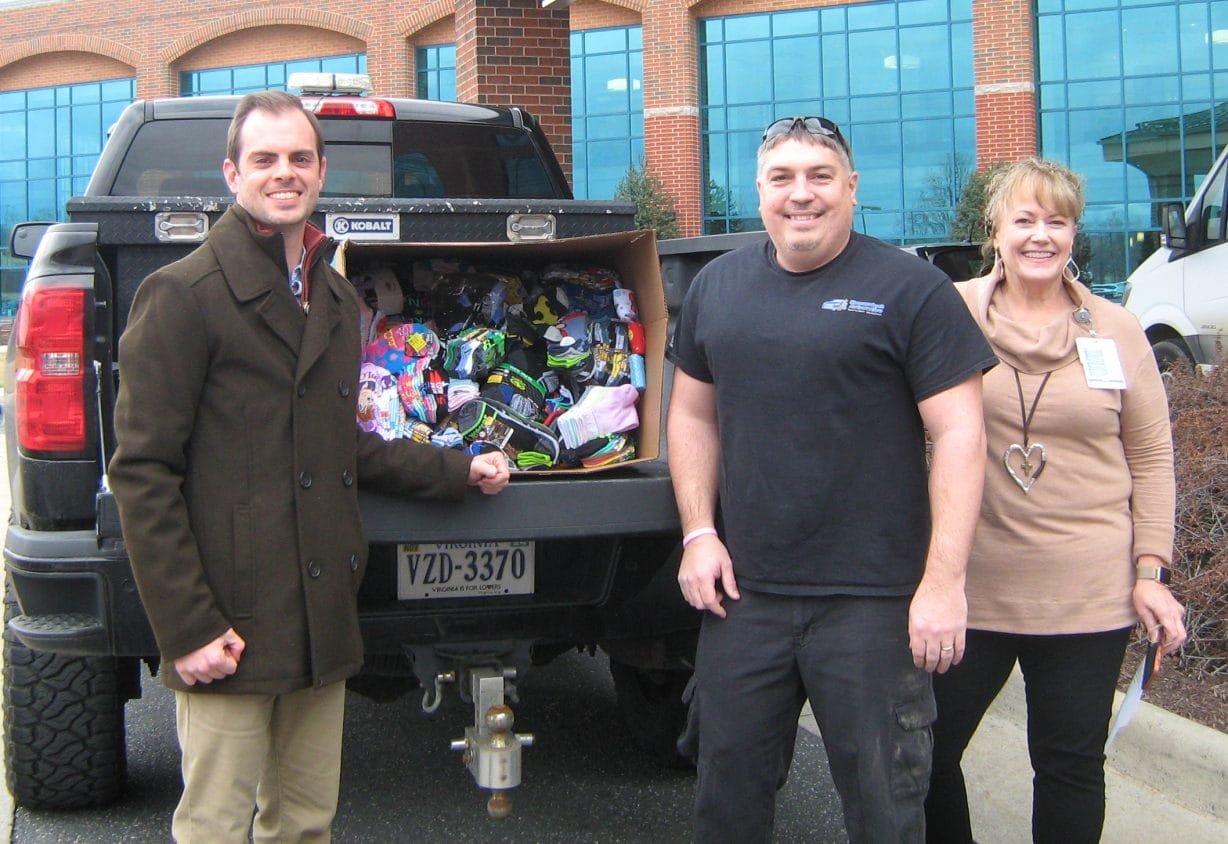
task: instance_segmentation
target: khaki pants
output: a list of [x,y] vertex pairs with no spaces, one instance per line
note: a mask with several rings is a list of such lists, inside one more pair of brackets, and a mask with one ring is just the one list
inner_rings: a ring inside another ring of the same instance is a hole
[[249,842],[249,828],[254,841],[329,841],[338,798],[345,691],[344,681],[319,689],[307,689],[283,695],[243,695],[175,692],[177,730],[182,756],[183,794],[173,817],[172,834],[177,843]]

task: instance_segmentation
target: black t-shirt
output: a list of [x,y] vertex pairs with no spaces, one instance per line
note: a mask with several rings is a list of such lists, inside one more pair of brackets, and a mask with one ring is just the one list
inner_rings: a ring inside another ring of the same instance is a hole
[[808,273],[790,273],[778,267],[770,241],[736,250],[711,262],[693,279],[666,355],[689,376],[715,384],[721,451],[720,506],[724,532],[740,587],[782,594],[910,595],[924,570],[930,527],[923,426],[916,404],[994,365],[993,353],[949,280],[936,268],[888,244],[854,233],[846,249],[829,264]]

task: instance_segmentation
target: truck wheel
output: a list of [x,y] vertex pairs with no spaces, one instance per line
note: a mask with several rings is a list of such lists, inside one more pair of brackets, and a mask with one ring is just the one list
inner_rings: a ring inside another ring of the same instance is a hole
[[684,770],[694,769],[692,762],[678,752],[676,744],[685,726],[688,708],[682,701],[682,695],[692,673],[688,670],[661,670],[641,669],[611,658],[610,667],[619,709],[626,727],[634,741],[660,764],[669,768]]
[[31,809],[67,809],[104,805],[119,798],[126,781],[126,755],[123,707],[116,658],[74,657],[31,651],[7,629],[7,620],[16,613],[16,602],[6,595],[3,632],[6,782],[17,804]]
[[1171,340],[1165,340],[1152,343],[1152,349],[1159,368],[1162,374],[1174,369],[1183,371],[1193,367],[1193,359],[1182,342]]

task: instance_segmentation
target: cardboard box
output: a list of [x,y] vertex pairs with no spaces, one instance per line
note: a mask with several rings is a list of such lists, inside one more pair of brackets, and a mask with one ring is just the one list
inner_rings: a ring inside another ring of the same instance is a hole
[[477,265],[501,266],[516,269],[528,267],[539,268],[552,263],[563,262],[594,266],[607,266],[617,271],[624,286],[635,293],[641,323],[644,327],[646,344],[645,364],[647,385],[638,402],[639,426],[635,433],[637,452],[633,460],[604,467],[548,470],[515,473],[517,477],[576,475],[612,470],[658,459],[660,454],[665,346],[668,338],[668,312],[662,283],[654,231],[645,230],[539,242],[510,242],[390,243],[346,241],[338,251],[334,263],[343,275],[370,262],[399,263],[427,259],[459,259]]

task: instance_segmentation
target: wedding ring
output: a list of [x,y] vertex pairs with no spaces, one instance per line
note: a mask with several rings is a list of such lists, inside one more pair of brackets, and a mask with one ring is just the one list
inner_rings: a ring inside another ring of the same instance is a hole
[[952,652],[955,648],[952,646],[943,646],[939,648],[941,652]]

